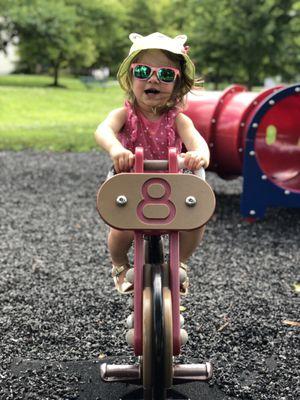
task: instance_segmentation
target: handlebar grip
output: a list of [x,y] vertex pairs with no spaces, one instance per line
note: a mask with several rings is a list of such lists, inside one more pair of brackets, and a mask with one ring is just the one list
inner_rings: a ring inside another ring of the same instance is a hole
[[[157,171],[160,170],[167,170],[168,168],[168,160],[144,160],[144,166],[145,170]],[[205,170],[202,166],[200,169],[193,172],[193,174],[205,181]],[[112,166],[109,171],[107,176],[106,179],[108,179],[115,175],[116,173],[113,166]],[[179,169],[184,169],[184,158],[180,157],[178,157],[178,161]]]
[[[154,170],[152,171],[159,170],[167,170],[169,166],[168,160],[144,160],[144,166],[145,170]],[[180,157],[178,157],[178,165],[179,169],[184,169],[184,158]]]
[[206,173],[204,168],[202,167],[198,170],[194,171],[194,175],[198,176],[201,179],[205,181],[206,177]]
[[166,170],[168,169],[168,160],[144,160],[144,169],[149,171]]
[[[168,160],[144,160],[144,168],[149,171],[166,170],[168,169]],[[199,170],[195,170],[193,174],[205,181],[205,170],[202,166]],[[185,167],[184,162],[184,158],[180,157],[178,157],[178,163],[179,169],[184,169]]]

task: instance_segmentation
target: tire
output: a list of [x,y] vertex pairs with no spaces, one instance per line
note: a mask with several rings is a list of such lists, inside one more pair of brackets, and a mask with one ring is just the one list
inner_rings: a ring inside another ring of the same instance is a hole
[[152,265],[152,291],[153,295],[152,320],[153,324],[152,345],[152,372],[153,380],[152,384],[153,396],[153,400],[166,399],[166,391],[165,376],[164,372],[165,368],[164,352],[165,344],[165,327],[163,303],[163,283],[161,267],[160,265]]
[[143,346],[142,369],[144,392],[144,398],[154,400],[162,400],[166,399],[167,389],[171,387],[173,379],[173,347],[172,324],[172,304],[171,293],[168,284],[168,270],[166,266],[163,262],[163,256],[161,243],[157,237],[151,237],[147,240],[146,253],[146,259],[148,262],[144,267],[143,313]]
[[172,328],[172,308],[171,293],[168,287],[163,287],[163,280],[162,267],[159,265],[147,265],[148,269],[152,271],[152,287],[145,287],[143,294],[143,355],[142,359],[143,385],[148,394],[145,398],[156,400],[162,400],[166,398],[166,390],[171,387],[173,379],[173,351]]

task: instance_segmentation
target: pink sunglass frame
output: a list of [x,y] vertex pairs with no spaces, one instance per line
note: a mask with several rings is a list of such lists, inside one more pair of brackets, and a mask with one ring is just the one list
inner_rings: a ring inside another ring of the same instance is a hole
[[[149,77],[147,78],[139,78],[134,76],[134,78],[143,81],[145,81],[151,78],[154,72],[156,74],[158,81],[164,84],[171,84],[175,82],[178,75],[180,78],[180,71],[178,68],[167,66],[161,66],[155,67],[145,63],[133,63],[130,68],[131,68],[132,72],[136,66],[145,66],[150,68],[151,69],[151,73]],[[175,72],[175,77],[173,81],[171,82],[165,82],[159,79],[158,74],[157,76],[157,71],[161,69],[169,69]]]

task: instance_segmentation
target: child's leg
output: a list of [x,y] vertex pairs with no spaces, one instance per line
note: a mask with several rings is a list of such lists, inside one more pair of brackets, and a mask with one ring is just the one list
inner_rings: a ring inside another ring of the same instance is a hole
[[185,264],[188,259],[194,252],[197,247],[201,241],[204,233],[205,227],[196,230],[180,232],[180,247],[179,251],[181,265],[180,263],[180,294],[185,295],[188,293],[189,279],[187,275],[187,265]]
[[134,237],[134,233],[131,231],[125,231],[117,230],[111,227],[108,237],[108,246],[110,253],[113,265],[118,266],[124,265],[124,264],[128,263],[128,252],[132,244]]
[[188,258],[192,255],[202,239],[204,234],[205,226],[204,226],[200,228],[192,231],[184,231],[180,232],[180,261],[184,263],[188,260]]
[[[125,231],[117,230],[111,227],[108,237],[108,246],[113,264],[119,266],[128,263],[128,252],[132,244],[134,237],[134,233],[131,231]],[[205,226],[204,227],[191,231],[184,231],[180,232],[180,261],[186,262],[191,255],[192,255],[202,239],[204,234]]]
[[126,275],[130,267],[128,261],[128,252],[131,246],[134,236],[133,231],[122,231],[111,228],[108,237],[108,246],[110,253],[113,266],[112,270],[112,274],[116,289],[122,294],[131,293],[133,290],[133,282],[128,282],[126,279]]

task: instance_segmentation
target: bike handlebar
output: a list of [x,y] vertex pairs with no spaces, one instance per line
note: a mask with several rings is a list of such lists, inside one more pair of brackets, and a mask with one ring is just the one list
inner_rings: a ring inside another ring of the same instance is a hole
[[[168,170],[169,164],[168,160],[144,160],[144,166],[145,170],[156,171]],[[193,174],[205,181],[205,170],[202,166],[200,169],[193,172]],[[178,157],[178,161],[179,169],[183,169],[185,168],[184,163],[184,158],[180,157]],[[115,175],[115,172],[113,167],[112,167],[109,172],[106,179],[110,178]]]
[[[158,170],[167,170],[169,165],[169,164],[168,160],[144,160],[144,166],[145,170],[157,171]],[[200,169],[193,172],[193,174],[204,180],[205,180],[205,170],[202,166]],[[184,169],[185,167],[184,162],[184,158],[180,157],[178,157],[178,163],[179,169]]]

